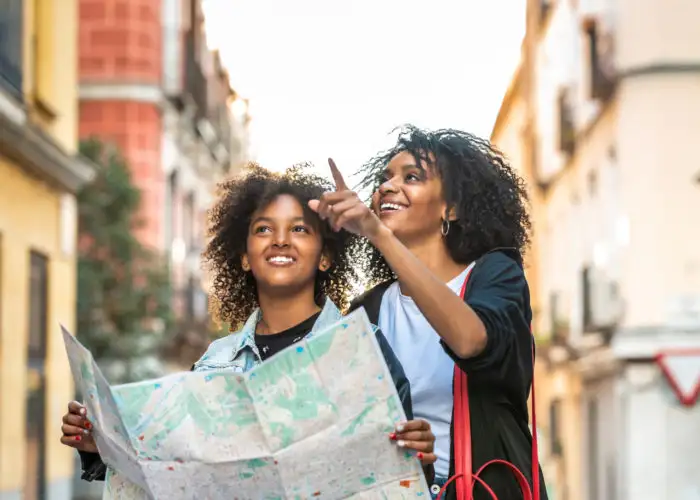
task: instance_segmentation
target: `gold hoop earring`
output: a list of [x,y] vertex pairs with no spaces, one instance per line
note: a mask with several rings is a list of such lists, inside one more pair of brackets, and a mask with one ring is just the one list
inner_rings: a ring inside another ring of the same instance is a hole
[[450,224],[449,220],[443,219],[441,227],[441,233],[443,237],[446,237],[449,232],[450,228]]

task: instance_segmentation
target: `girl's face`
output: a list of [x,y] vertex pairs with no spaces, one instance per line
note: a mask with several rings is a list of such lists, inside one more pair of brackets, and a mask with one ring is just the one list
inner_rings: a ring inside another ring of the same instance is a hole
[[242,257],[242,265],[245,271],[251,271],[256,281],[259,292],[270,294],[288,294],[298,292],[309,286],[313,290],[316,274],[319,270],[326,271],[330,266],[330,260],[324,255],[322,238],[317,223],[310,222],[298,200],[290,195],[280,195],[253,215],[247,237],[247,251]]
[[383,182],[372,198],[372,208],[385,225],[391,229],[398,239],[408,246],[435,237],[441,237],[442,220],[446,212],[446,204],[443,198],[441,180],[423,161],[422,168],[417,165],[413,155],[408,152],[401,152],[394,156],[387,165]]

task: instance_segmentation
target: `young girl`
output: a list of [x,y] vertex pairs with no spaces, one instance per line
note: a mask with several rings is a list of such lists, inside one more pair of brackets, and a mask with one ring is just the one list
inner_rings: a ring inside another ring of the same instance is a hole
[[[363,187],[373,187],[371,210],[346,185],[331,160],[337,191],[325,194],[309,205],[333,226],[366,237],[370,243],[367,274],[378,285],[357,300],[352,307],[365,306],[372,321],[377,321],[402,363],[411,384],[414,415],[429,421],[436,436],[435,480],[431,490],[434,496],[454,473],[453,376],[455,363],[468,374],[473,471],[493,459],[505,459],[519,468],[532,485],[531,452],[532,437],[528,425],[527,403],[533,372],[530,298],[520,256],[527,244],[530,222],[526,206],[526,191],[523,182],[487,142],[453,129],[427,133],[411,126],[402,132],[393,149],[373,159],[363,169]],[[523,496],[511,472],[502,466],[489,467],[481,477],[501,500],[515,500]],[[474,500],[492,498],[481,485],[475,485]],[[458,296],[470,270],[464,301]],[[447,498],[457,498],[453,481],[447,491]],[[540,499],[547,499],[542,478]]]
[[[221,198],[210,213],[210,232],[212,237],[203,256],[213,275],[212,293],[219,319],[237,328],[236,332],[213,342],[192,369],[196,371],[229,369],[235,372],[245,372],[289,346],[339,320],[342,315],[336,305],[346,306],[354,275],[350,264],[357,236],[344,231],[334,232],[307,207],[309,201],[320,196],[329,187],[320,178],[305,174],[299,167],[277,175],[252,164],[247,175],[223,182]],[[425,467],[436,461],[433,452],[434,437],[426,420],[413,420],[409,385],[402,368],[381,332],[376,334],[409,420],[397,435],[404,447],[415,450]],[[80,450],[85,480],[104,480],[106,469],[97,452],[86,408],[73,401],[63,419],[61,443]]]

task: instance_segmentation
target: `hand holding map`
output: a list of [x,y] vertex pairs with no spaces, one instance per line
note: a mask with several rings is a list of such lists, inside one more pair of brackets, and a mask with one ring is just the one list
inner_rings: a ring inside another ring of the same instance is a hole
[[398,421],[405,419],[397,393],[364,310],[358,310],[318,335],[288,348],[252,370],[242,374],[225,371],[178,373],[159,379],[109,388],[91,355],[64,329],[64,338],[74,377],[93,419],[96,442],[102,458],[111,469],[105,494],[114,498],[193,499],[331,499],[354,498],[429,499],[429,493],[418,459],[389,442],[388,436]]

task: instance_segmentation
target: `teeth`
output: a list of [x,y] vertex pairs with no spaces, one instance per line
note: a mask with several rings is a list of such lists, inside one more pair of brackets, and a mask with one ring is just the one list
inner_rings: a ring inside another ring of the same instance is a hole
[[269,262],[276,263],[286,264],[287,263],[291,263],[295,260],[290,257],[282,256],[276,256],[268,259]]
[[401,205],[396,204],[392,203],[383,203],[379,206],[381,210],[401,210],[405,208]]

